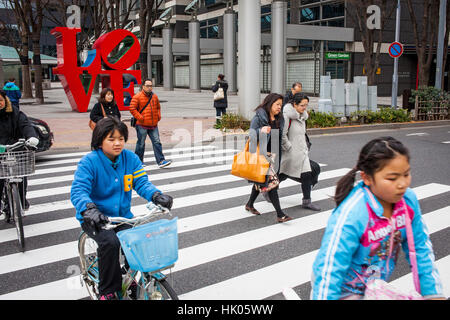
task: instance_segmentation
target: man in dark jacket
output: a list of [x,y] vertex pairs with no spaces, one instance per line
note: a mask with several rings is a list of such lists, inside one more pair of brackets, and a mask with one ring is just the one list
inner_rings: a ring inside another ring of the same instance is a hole
[[218,78],[218,79],[214,85],[213,84],[212,90],[215,94],[221,87],[224,93],[224,98],[222,99],[214,100],[214,106],[216,109],[216,124],[217,126],[220,122],[220,121],[222,114],[226,114],[226,109],[228,105],[227,98],[227,94],[228,84],[226,80],[224,80],[224,75],[219,73]]
[[[19,140],[17,139],[23,138],[27,139],[28,144],[35,146],[39,144],[38,136],[34,128],[29,121],[27,116],[21,111],[15,107],[13,107],[5,91],[0,90],[0,144],[5,145],[13,144]],[[24,204],[24,209],[28,209],[29,205],[28,201],[26,199],[27,180],[25,176],[23,182],[19,184],[19,189],[24,191],[21,194],[22,201]],[[0,179],[0,197],[1,199],[4,184],[4,180]]]
[[19,109],[19,101],[21,97],[21,92],[19,87],[15,84],[15,80],[14,78],[10,78],[8,84],[7,82],[3,88],[11,102],[12,105]]
[[290,90],[285,96],[283,100],[283,106],[289,102],[293,97],[296,93],[298,93],[302,92],[302,83],[298,82],[294,82]]

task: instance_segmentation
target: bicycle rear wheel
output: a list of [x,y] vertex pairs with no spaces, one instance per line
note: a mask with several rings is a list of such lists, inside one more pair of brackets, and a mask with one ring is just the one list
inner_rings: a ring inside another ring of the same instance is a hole
[[82,232],[79,238],[78,243],[78,248],[80,260],[81,272],[81,277],[82,283],[84,283],[87,289],[89,295],[93,300],[97,300],[99,296],[98,283],[99,285],[99,276],[98,263],[97,250],[98,246],[97,243],[84,232]]
[[11,183],[11,198],[9,203],[16,228],[18,238],[19,248],[20,251],[24,252],[25,248],[25,240],[22,220],[23,212],[18,186],[16,183]]

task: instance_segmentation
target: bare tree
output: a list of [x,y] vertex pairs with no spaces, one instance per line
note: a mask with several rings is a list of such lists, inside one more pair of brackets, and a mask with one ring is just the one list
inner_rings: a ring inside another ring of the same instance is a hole
[[40,43],[42,26],[43,18],[43,7],[47,6],[50,0],[36,0],[32,2],[32,10],[29,10],[27,19],[29,22],[31,29],[30,35],[31,37],[33,49],[33,58],[34,74],[35,92],[36,102],[39,104],[43,104],[44,100],[42,84],[42,71]]
[[143,81],[148,78],[151,78],[152,74],[148,75],[147,55],[148,53],[148,45],[151,34],[151,29],[154,23],[159,17],[159,7],[163,4],[164,0],[140,0],[139,22],[140,32],[140,50],[141,50],[139,62],[141,73],[141,80]]
[[[30,71],[30,65],[28,55],[29,50],[30,28],[28,21],[29,12],[32,10],[30,1],[8,0],[2,0],[2,5],[7,9],[11,9],[14,15],[15,20],[20,41],[17,41],[14,37],[10,37],[11,42],[18,53],[20,59],[22,72],[22,98],[33,98]],[[3,20],[1,23],[3,30],[7,31],[9,27]]]
[[[411,0],[406,0],[407,6],[409,11],[413,29],[417,56],[418,57],[419,79],[419,86],[428,86],[430,79],[430,70],[434,54],[433,51],[437,41],[439,17],[439,0],[425,0],[421,1],[423,8],[423,15],[421,18],[421,25],[419,29],[419,21],[416,16],[416,9],[413,5]],[[415,6],[418,6],[417,0]]]
[[[364,48],[364,55],[363,62],[365,73],[368,79],[368,85],[376,85],[376,72],[380,63],[380,55],[381,45],[383,41],[383,36],[384,28],[388,19],[391,17],[396,7],[396,1],[388,0],[347,0],[346,5],[346,10],[347,14],[354,23],[361,36],[361,40]],[[380,29],[369,29],[367,26],[367,20],[369,16],[367,13],[367,8],[371,5],[377,5],[381,8]]]

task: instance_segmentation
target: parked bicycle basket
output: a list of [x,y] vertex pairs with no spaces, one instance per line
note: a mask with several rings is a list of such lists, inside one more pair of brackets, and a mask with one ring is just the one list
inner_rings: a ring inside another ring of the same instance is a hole
[[131,269],[144,272],[150,272],[168,267],[176,262],[178,258],[178,248],[177,217],[171,220],[163,219],[129,229],[121,231],[117,233],[122,248]]
[[4,178],[19,177],[27,176],[33,174],[35,171],[35,151],[15,151],[11,152],[0,153],[0,179]]

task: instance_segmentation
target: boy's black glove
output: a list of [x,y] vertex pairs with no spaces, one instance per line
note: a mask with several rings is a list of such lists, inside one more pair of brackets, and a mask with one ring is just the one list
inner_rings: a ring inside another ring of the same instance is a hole
[[170,210],[173,204],[173,199],[172,197],[168,195],[162,194],[159,192],[155,192],[152,197],[152,202],[155,204],[160,205]]
[[98,210],[94,203],[89,203],[86,205],[87,209],[83,213],[82,211],[82,215],[84,222],[88,224],[93,230],[98,231],[99,231],[102,226],[107,223],[108,223],[108,219],[102,212]]

